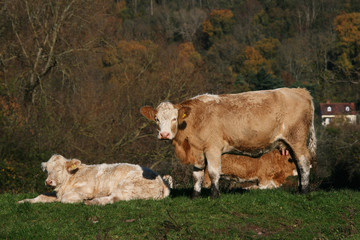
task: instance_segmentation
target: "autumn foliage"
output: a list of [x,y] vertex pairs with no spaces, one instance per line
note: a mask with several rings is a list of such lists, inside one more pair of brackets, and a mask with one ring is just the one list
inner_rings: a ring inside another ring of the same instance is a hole
[[234,22],[234,16],[231,10],[227,9],[223,9],[219,10],[215,9],[210,12],[209,17],[208,19],[203,22],[203,31],[211,37],[221,37],[222,35],[230,33],[232,29]]
[[43,185],[39,163],[46,160],[54,153],[78,158],[87,163],[131,162],[153,168],[160,173],[172,174],[179,184],[191,184],[191,170],[179,163],[169,142],[159,141],[155,138],[156,126],[143,118],[139,112],[140,107],[146,105],[156,106],[162,101],[180,102],[186,99],[206,92],[216,94],[285,87],[305,87],[311,91],[316,103],[327,100],[359,103],[360,69],[360,9],[355,3],[347,1],[300,1],[120,1],[97,0],[90,2],[85,0],[33,1],[13,0],[0,3],[0,182],[0,191],[25,191],[40,191]]
[[345,13],[336,17],[334,21],[334,25],[337,35],[339,41],[338,43],[339,55],[337,61],[340,67],[346,71],[356,70],[360,70],[360,13]]

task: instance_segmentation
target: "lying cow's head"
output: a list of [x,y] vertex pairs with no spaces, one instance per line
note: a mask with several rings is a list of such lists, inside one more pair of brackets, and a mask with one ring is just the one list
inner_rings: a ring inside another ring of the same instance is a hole
[[183,123],[184,119],[188,117],[191,109],[188,107],[184,107],[180,105],[174,105],[169,102],[163,102],[155,109],[150,106],[145,106],[140,109],[141,114],[145,116],[149,120],[155,121],[158,126],[159,130],[158,139],[165,139],[172,140],[176,135],[178,130],[178,126]]
[[81,161],[76,159],[68,160],[62,156],[60,155],[54,155],[46,162],[41,163],[41,168],[42,166],[43,171],[47,171],[48,176],[45,182],[46,185],[54,187],[61,185],[71,174],[75,173],[78,168],[81,164]]

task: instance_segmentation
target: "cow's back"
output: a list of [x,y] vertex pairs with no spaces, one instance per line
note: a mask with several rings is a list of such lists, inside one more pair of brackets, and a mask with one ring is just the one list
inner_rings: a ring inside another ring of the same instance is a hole
[[215,145],[223,144],[232,146],[242,151],[253,151],[257,149],[265,148],[283,135],[286,135],[289,129],[299,126],[299,122],[306,118],[310,118],[311,114],[309,106],[311,105],[312,99],[309,93],[305,90],[300,88],[296,89],[283,88],[274,90],[249,92],[237,94],[211,95],[202,95],[181,103],[182,106],[187,106],[191,108],[191,114],[186,120],[186,126],[178,131],[179,138],[186,136],[191,141],[191,145],[201,149]]
[[127,176],[129,172],[136,171],[141,171],[141,166],[131,164],[123,163],[118,164],[108,164],[90,165],[82,164],[77,172],[70,177],[69,179],[64,185],[59,193],[59,194],[67,192],[74,190],[81,193],[88,198],[93,198],[101,196],[106,196],[112,193],[118,186]]

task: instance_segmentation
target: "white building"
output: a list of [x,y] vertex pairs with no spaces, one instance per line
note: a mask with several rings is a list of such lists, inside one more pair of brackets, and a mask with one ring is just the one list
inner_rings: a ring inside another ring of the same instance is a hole
[[325,102],[327,103],[320,103],[321,115],[322,121],[322,125],[326,126],[330,124],[331,122],[338,121],[338,123],[346,123],[356,124],[356,112],[355,105],[352,101],[352,103],[330,103],[330,101]]

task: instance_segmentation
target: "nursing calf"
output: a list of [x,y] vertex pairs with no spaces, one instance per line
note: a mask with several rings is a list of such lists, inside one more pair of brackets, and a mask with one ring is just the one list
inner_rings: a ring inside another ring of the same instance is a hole
[[[277,188],[284,184],[287,178],[291,176],[297,176],[296,166],[289,156],[285,155],[281,155],[279,151],[275,150],[265,154],[259,158],[253,158],[246,156],[227,154],[222,155],[221,162],[221,179],[229,180],[232,182],[237,182],[244,183],[246,189],[266,189]],[[203,187],[209,188],[211,185],[211,181],[206,167],[203,184]]]
[[86,204],[96,204],[103,205],[122,200],[141,199],[163,199],[169,195],[170,189],[160,176],[151,170],[137,165],[123,163],[113,164],[88,165],[82,164],[80,160],[74,159],[69,160],[60,155],[53,155],[48,162],[43,162],[41,165],[44,171],[47,171],[48,175],[45,184],[55,188],[56,195],[40,195],[33,199],[27,199],[17,202],[19,203],[28,202],[32,203],[41,202],[50,202],[75,203],[85,201]]
[[311,95],[307,90],[298,88],[296,89],[282,88],[273,90],[249,92],[236,94],[212,95],[206,94],[195,97],[178,104],[173,104],[169,102],[163,102],[155,109],[150,106],[142,107],[140,111],[147,118],[156,122],[159,128],[158,139],[171,140],[175,148],[175,153],[180,160],[185,163],[190,163],[194,165],[193,177],[195,182],[193,196],[195,197],[200,195],[206,161],[212,185],[211,190],[212,197],[219,197],[219,181],[221,170],[221,154],[235,152],[239,154],[257,157],[280,146],[288,150],[298,169],[300,191],[307,192],[309,184],[310,162],[315,156],[316,142],[314,126],[314,107]]

